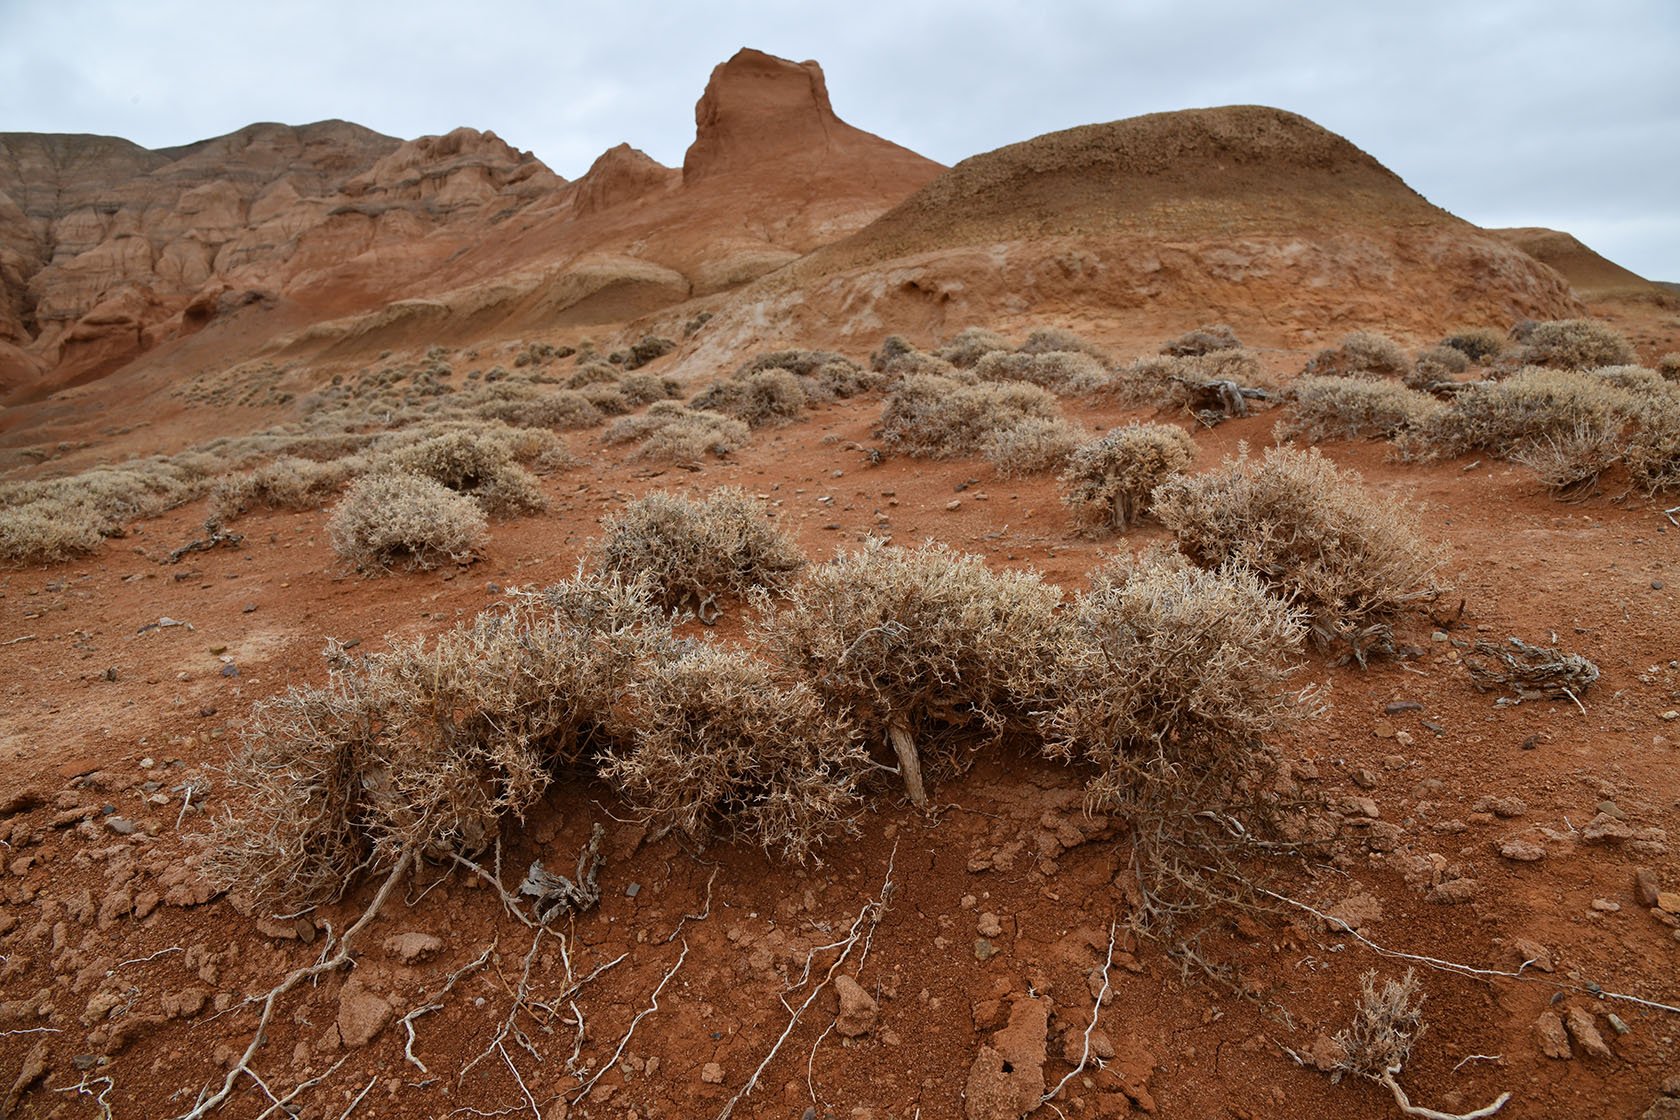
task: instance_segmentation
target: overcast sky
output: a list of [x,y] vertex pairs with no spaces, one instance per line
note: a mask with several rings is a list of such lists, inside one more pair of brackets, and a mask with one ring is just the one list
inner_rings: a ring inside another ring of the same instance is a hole
[[300,124],[337,116],[405,139],[466,125],[492,131],[574,179],[605,149],[623,140],[674,166],[693,137],[693,107],[712,68],[744,45],[823,65],[835,110],[844,120],[945,163],[1061,128],[1164,110],[1244,103],[1273,105],[1303,114],[1365,149],[1433,202],[1483,226],[1536,225],[1568,230],[1604,255],[1650,278],[1680,281],[1680,0],[1386,0],[1382,3],[1191,0],[880,2],[827,3],[483,0],[293,0],[232,4],[158,0],[0,0],[0,131],[87,132],[122,136],[152,148],[188,143],[264,120]]

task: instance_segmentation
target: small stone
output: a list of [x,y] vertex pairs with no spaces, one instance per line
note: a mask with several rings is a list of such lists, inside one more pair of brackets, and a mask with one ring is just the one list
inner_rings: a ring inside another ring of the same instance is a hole
[[987,912],[980,915],[977,925],[977,932],[985,938],[998,937],[1002,932],[1001,923],[996,914]]
[[627,885],[625,892],[626,896],[633,899],[638,897],[641,889],[641,884],[633,882]]
[[1607,913],[1612,913],[1619,912],[1621,908],[1620,904],[1612,900],[1600,898],[1591,901],[1591,908],[1595,911]]
[[383,947],[386,952],[396,957],[406,965],[410,965],[430,959],[443,949],[445,943],[437,936],[417,931],[411,931],[387,937],[383,943]]
[[1573,1055],[1563,1021],[1555,1012],[1548,1010],[1542,1012],[1537,1019],[1534,1028],[1537,1042],[1542,1053],[1548,1058],[1560,1060],[1570,1060]]
[[1532,967],[1542,972],[1551,973],[1555,970],[1551,954],[1542,944],[1526,939],[1518,938],[1511,941],[1511,947],[1520,959],[1520,971],[1525,967]]
[[1653,590],[1659,590],[1663,589],[1664,585],[1663,581],[1659,579],[1654,579],[1650,581],[1650,585]]
[[347,985],[347,991],[341,996],[337,1024],[343,1045],[348,1048],[356,1048],[367,1044],[379,1035],[391,1019],[393,1012],[391,1005],[378,995]]
[[1627,840],[1632,837],[1633,831],[1628,825],[1610,814],[1600,812],[1585,828],[1582,833],[1582,840],[1588,843],[1596,843]]
[[1360,788],[1368,790],[1375,788],[1378,783],[1377,774],[1366,768],[1357,768],[1350,776],[1354,784]]
[[1605,814],[1618,820],[1626,820],[1628,815],[1611,800],[1603,800],[1596,807],[1598,813]]
[[104,822],[107,828],[120,835],[131,835],[138,831],[140,827],[136,822],[122,817],[111,816]]
[[253,613],[258,609],[258,605],[253,602],[247,602],[242,607],[242,613]]
[[1431,637],[1431,641],[1437,643],[1444,643],[1450,640],[1449,636],[1445,631],[1437,630],[1432,632]]
[[945,507],[947,511],[954,511],[960,508],[961,504],[961,499],[953,499],[947,503]]
[[1393,739],[1397,730],[1393,723],[1385,719],[1386,720],[1379,720],[1373,727],[1372,732],[1375,737],[1386,739]]
[[220,672],[223,677],[231,678],[239,676],[239,671],[236,665],[229,663],[223,665]]
[[1680,710],[1671,709],[1661,713],[1660,717],[1662,720],[1671,722],[1676,720],[1680,720]]
[[1607,1059],[1613,1058],[1613,1054],[1598,1029],[1591,1013],[1580,1007],[1571,1005],[1567,1010],[1564,1021],[1569,1034],[1576,1044],[1590,1056]]
[[724,1081],[725,1073],[721,1065],[715,1062],[708,1062],[703,1065],[699,1079],[706,1084],[720,1085]]
[[1669,914],[1680,914],[1680,892],[1659,892],[1657,896],[1656,907]]
[[1423,704],[1417,701],[1409,700],[1393,701],[1385,706],[1384,713],[1388,715],[1395,715],[1410,711],[1423,711]]
[[1398,730],[1394,737],[1396,744],[1402,747],[1411,747],[1414,743],[1414,738],[1407,730]]
[[1546,852],[1543,846],[1525,838],[1515,837],[1501,842],[1497,849],[1500,855],[1507,859],[1519,862],[1537,862],[1545,858]]
[[989,940],[984,938],[977,938],[974,943],[974,955],[977,961],[984,961],[997,954],[999,950],[997,946]]
[[1659,881],[1655,873],[1648,868],[1640,867],[1634,870],[1634,895],[1640,906],[1647,908],[1657,907],[1660,893]]
[[879,1015],[878,1003],[851,977],[843,973],[836,977],[834,985],[839,998],[839,1008],[835,1023],[836,1030],[844,1037],[858,1037],[867,1033],[875,1026]]
[[139,767],[144,770],[150,770],[154,768],[156,764],[155,759],[148,757],[140,759]]

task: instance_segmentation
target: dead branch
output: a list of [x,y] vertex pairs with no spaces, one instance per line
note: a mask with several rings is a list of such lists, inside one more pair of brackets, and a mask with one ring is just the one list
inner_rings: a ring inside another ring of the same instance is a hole
[[597,904],[600,897],[597,875],[602,861],[599,850],[605,830],[598,822],[593,825],[591,839],[578,857],[575,880],[546,871],[540,860],[533,862],[519,889],[519,895],[533,897],[538,924],[545,925],[555,917],[568,910],[583,911]]
[[1117,922],[1111,922],[1110,938],[1102,975],[1102,986],[1094,1002],[1091,1020],[1084,1032],[1082,1052],[1080,1060],[1055,1087],[1041,1097],[1040,1104],[1047,1103],[1059,1093],[1073,1077],[1085,1068],[1090,1055],[1091,1036],[1099,1017],[1104,998],[1108,995],[1110,984],[1110,973],[1116,941]]
[[298,1096],[328,1079],[349,1060],[350,1055],[345,1055],[320,1075],[300,1083],[284,1097],[273,1103],[258,1116],[256,1120],[265,1120],[277,1110],[289,1117],[293,1114],[286,1107]]
[[249,1064],[264,1040],[264,1033],[279,999],[299,983],[336,970],[351,963],[350,945],[355,936],[377,916],[399,879],[409,871],[416,858],[416,848],[405,846],[392,870],[364,912],[346,931],[340,940],[338,954],[293,971],[266,995],[263,1001],[263,1010],[252,1041],[238,1061],[229,1071],[220,1090],[201,1101],[177,1120],[199,1120],[220,1106],[231,1094],[242,1073],[261,1083]]
[[1466,655],[1464,664],[1476,688],[1484,692],[1495,687],[1508,688],[1516,694],[1515,704],[1525,700],[1570,698],[1586,714],[1577,695],[1598,680],[1600,674],[1597,666],[1581,655],[1544,647],[1532,646],[1513,636],[1507,639],[1514,652],[1484,640],[1476,640],[1473,645],[1455,643],[1488,660],[1488,664]]
[[761,1076],[798,1024],[803,1014],[827,986],[865,934],[862,926],[866,918],[871,920],[867,935],[872,940],[874,929],[883,916],[894,885],[891,876],[897,846],[895,842],[881,890],[876,897],[862,907],[851,925],[848,938],[833,947],[842,947],[842,951],[831,964],[822,981],[814,987],[797,1010],[790,1010],[790,1019],[783,1032],[740,1091],[726,1103],[716,1120],[729,1120],[736,1105],[753,1091]]
[[685,960],[688,950],[687,944],[684,940],[677,960],[665,974],[652,993],[649,1007],[644,1009],[634,1017],[610,1060],[604,1064],[586,1081],[571,1091],[573,1101],[579,1100],[588,1093],[605,1073],[616,1065],[636,1027],[642,1019],[658,1009],[658,996]]
[[190,553],[209,550],[219,546],[232,547],[236,548],[245,540],[242,534],[216,531],[211,533],[207,538],[196,538],[185,545],[170,552],[168,559],[169,564],[175,564]]

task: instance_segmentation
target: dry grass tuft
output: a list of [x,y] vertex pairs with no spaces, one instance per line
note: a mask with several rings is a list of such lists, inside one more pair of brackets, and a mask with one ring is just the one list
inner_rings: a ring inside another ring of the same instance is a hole
[[1074,522],[1081,532],[1092,535],[1124,531],[1149,512],[1151,494],[1162,482],[1187,470],[1195,458],[1195,445],[1187,433],[1175,426],[1155,423],[1131,424],[1114,430],[1097,440],[1084,444],[1071,454],[1066,471],[1058,479],[1063,485],[1062,501],[1068,506]]
[[157,457],[107,467],[101,466],[63,477],[44,480],[0,483],[0,562],[11,564],[46,564],[98,550],[104,538],[122,535],[127,522],[153,516],[202,495],[209,487],[211,475],[221,464],[214,456],[190,452],[169,458]]
[[854,820],[860,810],[859,777],[869,769],[868,757],[844,717],[828,709],[805,682],[786,685],[774,681],[766,666],[743,651],[705,642],[678,658],[653,666],[632,684],[627,701],[636,732],[628,748],[607,759],[601,774],[664,833],[676,830],[703,844],[720,828],[752,841],[771,855],[805,864],[822,844],[840,834],[856,832]]
[[1667,381],[1674,382],[1680,382],[1680,352],[1668,352],[1659,358],[1656,365],[1656,372]]
[[1632,364],[1637,360],[1633,348],[1621,334],[1604,323],[1585,319],[1569,319],[1528,324],[1523,334],[1520,358],[1523,364],[1576,370]]
[[757,630],[763,647],[815,691],[832,710],[847,709],[869,745],[892,745],[913,801],[922,802],[921,769],[955,770],[965,764],[970,749],[1014,731],[1035,732],[1067,629],[1057,612],[1061,592],[1034,573],[993,573],[978,556],[957,553],[937,543],[910,550],[874,543],[811,569],[782,606],[766,612]]
[[366,459],[360,456],[321,462],[289,456],[283,456],[256,468],[223,477],[211,489],[205,523],[210,532],[219,531],[256,505],[281,510],[301,510],[319,506],[338,491],[346,482],[366,468]]
[[1128,404],[1190,414],[1209,427],[1227,418],[1249,415],[1249,399],[1266,399],[1269,394],[1262,386],[1264,376],[1260,361],[1248,351],[1228,349],[1181,357],[1160,356],[1141,358],[1121,369],[1107,387]]
[[657,602],[669,607],[692,607],[703,622],[711,623],[717,616],[716,599],[731,595],[740,596],[761,588],[776,592],[785,592],[806,560],[791,539],[775,526],[765,505],[739,488],[723,487],[698,500],[667,492],[655,492],[628,504],[624,510],[603,520],[604,534],[597,551],[603,572],[647,579]]
[[825,403],[884,388],[888,381],[878,370],[868,369],[848,357],[828,351],[786,350],[760,354],[739,368],[734,375],[738,379],[769,370],[785,370],[799,379],[800,386],[811,403]]
[[772,368],[744,374],[714,383],[690,403],[691,408],[715,412],[740,420],[751,429],[769,424],[790,422],[807,408],[808,398],[798,377],[786,369]]
[[1074,353],[1086,355],[1103,367],[1111,360],[1106,351],[1071,329],[1059,327],[1043,327],[1033,329],[1018,349],[1019,354],[1042,355],[1053,353]]
[[458,494],[431,479],[403,472],[365,477],[354,482],[336,507],[327,527],[334,550],[360,570],[371,574],[386,571],[398,563],[406,567],[428,569],[449,561],[463,562],[475,556],[487,537],[485,515],[475,499]]
[[1221,350],[1240,349],[1243,345],[1231,327],[1223,323],[1202,326],[1171,339],[1163,344],[1159,352],[1164,355],[1181,357],[1200,355]]
[[1288,603],[1307,612],[1313,638],[1323,648],[1344,642],[1362,665],[1369,651],[1391,648],[1393,624],[1407,604],[1432,597],[1435,560],[1398,504],[1369,492],[1356,472],[1341,472],[1315,450],[1268,449],[1259,463],[1249,458],[1246,444],[1237,458],[1202,476],[1172,478],[1154,492],[1155,515],[1172,530],[1181,550],[1200,567],[1211,569],[1234,563],[1256,574]]
[[1405,433],[1398,443],[1403,454],[1410,458],[1450,457],[1478,450],[1509,458],[1531,444],[1568,436],[1583,428],[1615,432],[1623,426],[1620,416],[1629,413],[1633,403],[1609,381],[1576,371],[1528,367],[1505,380],[1470,383],[1456,394],[1451,410],[1429,417],[1429,422]]
[[883,414],[879,437],[894,451],[915,456],[938,458],[978,454],[990,433],[1003,431],[1026,419],[1054,420],[1060,417],[1054,395],[1037,386],[1022,382],[1005,382],[968,385],[948,378],[914,374],[902,378],[893,388]]
[[579,764],[607,745],[615,706],[643,661],[670,656],[670,619],[653,604],[644,584],[582,574],[543,592],[517,592],[506,606],[480,615],[472,625],[354,662],[340,657],[325,687],[298,689],[258,705],[227,772],[230,785],[248,794],[248,810],[217,825],[217,878],[267,905],[291,908],[337,898],[364,872],[388,870],[406,849],[440,861],[482,850],[493,840],[504,817],[519,818],[545,791],[555,768]]
[[603,437],[609,443],[641,442],[632,456],[637,459],[696,465],[709,455],[720,458],[748,443],[750,438],[748,426],[736,419],[715,412],[687,408],[673,401],[656,401],[641,415],[622,418],[609,427]]
[[1390,438],[1404,431],[1423,428],[1449,411],[1447,406],[1428,394],[1391,381],[1332,376],[1302,375],[1284,394],[1288,413],[1274,425],[1274,437],[1280,441],[1302,438],[1309,440],[1369,438]]
[[1057,470],[1083,441],[1085,435],[1078,426],[1060,418],[1025,417],[1007,427],[987,432],[979,451],[994,467],[1000,478],[1011,478]]
[[1351,1026],[1338,1033],[1334,1040],[1344,1056],[1337,1069],[1379,1081],[1386,1075],[1396,1075],[1404,1066],[1416,1041],[1427,1031],[1421,1015],[1423,1000],[1419,984],[1409,968],[1402,978],[1385,980],[1378,989],[1375,971],[1365,973],[1361,979],[1361,995]]

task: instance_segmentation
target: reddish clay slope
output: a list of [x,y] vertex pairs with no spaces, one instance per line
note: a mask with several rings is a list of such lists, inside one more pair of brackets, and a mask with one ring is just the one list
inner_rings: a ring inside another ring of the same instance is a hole
[[1633,299],[1662,304],[1673,299],[1673,293],[1600,255],[1567,232],[1539,227],[1519,227],[1487,230],[1492,234],[1561,273],[1582,299]]

